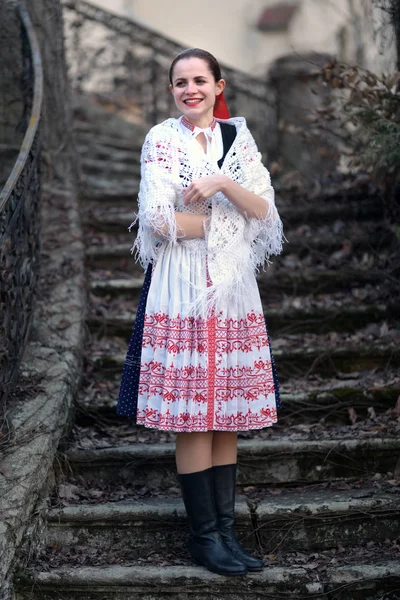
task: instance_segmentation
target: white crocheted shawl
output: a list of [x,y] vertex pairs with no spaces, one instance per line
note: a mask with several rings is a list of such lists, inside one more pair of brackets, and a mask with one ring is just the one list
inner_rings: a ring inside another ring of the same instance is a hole
[[[138,215],[139,225],[137,237],[132,250],[137,252],[141,265],[146,269],[150,262],[155,262],[168,244],[184,243],[198,252],[201,246],[206,251],[209,276],[211,283],[205,293],[199,290],[198,300],[193,308],[193,314],[210,314],[210,310],[223,308],[236,294],[244,294],[249,287],[246,283],[256,270],[263,266],[270,256],[279,254],[282,250],[282,224],[275,206],[273,189],[268,171],[261,162],[261,155],[243,117],[237,117],[224,121],[237,127],[237,135],[225,158],[221,170],[205,156],[195,159],[179,126],[179,120],[171,118],[152,128],[147,135],[142,149]],[[218,193],[207,201],[196,203],[186,207],[183,201],[183,191],[193,180],[217,173],[222,173],[253,193],[263,197],[267,201],[269,209],[266,218],[249,218],[241,213],[222,193]],[[211,216],[204,240],[179,240],[174,211],[207,214]],[[162,240],[153,233],[163,232]]]

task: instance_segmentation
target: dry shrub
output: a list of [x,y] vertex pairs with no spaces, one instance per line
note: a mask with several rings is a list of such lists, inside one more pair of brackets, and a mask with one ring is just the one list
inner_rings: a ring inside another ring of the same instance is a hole
[[312,127],[316,130],[323,124],[331,123],[342,144],[343,155],[342,168],[351,171],[362,169],[369,171],[376,182],[385,183],[390,179],[394,183],[400,172],[400,97],[398,93],[400,86],[400,73],[379,76],[366,69],[333,61],[322,68],[320,77],[325,84],[331,86],[332,92],[322,108],[317,109],[318,117]]

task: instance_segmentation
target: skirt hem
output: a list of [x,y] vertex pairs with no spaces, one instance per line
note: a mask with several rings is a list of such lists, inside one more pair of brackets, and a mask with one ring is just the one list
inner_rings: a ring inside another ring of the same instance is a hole
[[179,433],[205,432],[212,431],[242,432],[264,429],[272,426],[278,422],[278,419],[277,419],[267,424],[263,424],[259,426],[254,426],[242,428],[232,428],[228,427],[216,426],[212,428],[196,428],[194,427],[189,429],[185,428],[164,428],[158,427],[153,424],[148,424],[136,421],[137,425],[145,427],[145,428],[160,431]]

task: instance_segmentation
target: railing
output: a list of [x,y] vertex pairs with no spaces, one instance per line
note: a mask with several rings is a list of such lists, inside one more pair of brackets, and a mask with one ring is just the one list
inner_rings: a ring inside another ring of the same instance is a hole
[[27,340],[35,303],[39,274],[40,240],[40,149],[39,123],[42,101],[43,78],[40,53],[34,30],[25,7],[22,2],[17,5],[21,26],[22,54],[22,71],[21,82],[23,102],[23,112],[19,126],[24,126],[25,134],[17,159],[10,175],[0,194],[0,400],[4,398],[14,380]]
[[[98,98],[127,110],[136,108],[140,119],[149,126],[176,114],[172,96],[168,90],[168,72],[171,61],[184,47],[176,42],[129,19],[105,11],[83,0],[63,0],[67,54],[71,84],[76,91],[94,95]],[[232,114],[244,116],[256,138],[261,151],[267,151],[272,142],[271,138],[275,129],[275,95],[265,81],[250,76],[221,64],[224,77],[227,81],[226,97]]]

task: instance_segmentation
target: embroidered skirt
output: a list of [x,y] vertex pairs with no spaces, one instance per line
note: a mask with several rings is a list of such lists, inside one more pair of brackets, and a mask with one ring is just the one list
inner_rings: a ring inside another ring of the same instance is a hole
[[[210,318],[184,316],[184,308],[193,303],[196,286],[207,285],[207,267],[204,255],[192,252],[183,243],[167,248],[154,267],[147,270],[133,331],[123,371],[117,409],[119,415],[135,418],[137,423],[153,429],[182,432],[217,430],[228,431],[242,431],[267,427],[277,422],[277,410],[280,406],[279,387],[276,371],[256,280],[247,298],[239,298]],[[188,283],[188,273],[192,279]]]

